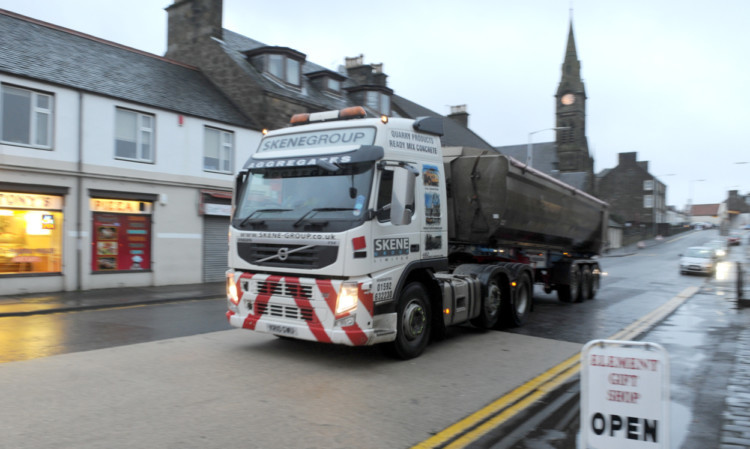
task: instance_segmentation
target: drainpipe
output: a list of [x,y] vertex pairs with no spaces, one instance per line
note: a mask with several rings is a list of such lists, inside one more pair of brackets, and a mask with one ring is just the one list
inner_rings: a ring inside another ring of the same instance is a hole
[[83,182],[82,178],[83,174],[83,125],[83,92],[79,90],[78,133],[77,166],[76,181],[77,185],[76,192],[76,208],[77,212],[76,231],[76,290],[79,291],[82,289],[82,276],[83,268],[82,264],[83,256],[82,254],[83,248],[82,230],[83,206],[82,194]]

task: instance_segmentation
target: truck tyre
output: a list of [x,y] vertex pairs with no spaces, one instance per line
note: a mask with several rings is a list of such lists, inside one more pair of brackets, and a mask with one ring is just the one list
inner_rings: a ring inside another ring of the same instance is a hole
[[571,263],[568,275],[568,285],[559,285],[557,289],[558,295],[558,299],[563,302],[571,302],[573,301],[580,302],[580,272],[577,265]]
[[595,299],[597,293],[599,289],[600,283],[600,270],[598,264],[594,264],[592,267],[592,279],[588,299]]
[[431,311],[428,296],[423,286],[417,282],[412,282],[406,286],[401,293],[397,308],[397,332],[396,339],[392,342],[384,345],[387,354],[392,357],[404,360],[415,358],[423,352],[429,341],[431,329]]
[[517,280],[517,284],[515,288],[515,293],[509,301],[504,302],[503,314],[504,320],[504,324],[510,327],[518,327],[524,324],[531,310],[533,298],[533,288],[529,277],[526,273],[522,273]]
[[476,327],[483,329],[491,329],[495,327],[498,322],[500,314],[501,305],[504,301],[499,279],[495,276],[487,283],[482,300],[481,311],[477,317],[470,320],[471,324]]
[[585,265],[581,267],[581,296],[580,300],[583,301],[587,299],[591,299],[591,292],[593,288],[593,277],[591,269],[589,265]]

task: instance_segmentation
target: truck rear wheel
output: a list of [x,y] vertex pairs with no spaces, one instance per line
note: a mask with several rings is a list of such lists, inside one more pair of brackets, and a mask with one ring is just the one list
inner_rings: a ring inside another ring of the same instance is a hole
[[471,324],[482,329],[491,329],[495,327],[498,321],[500,313],[500,308],[503,301],[503,295],[498,278],[493,278],[488,283],[486,287],[486,293],[482,299],[481,312],[477,317],[470,320]]
[[517,327],[524,324],[530,312],[533,300],[532,285],[528,274],[521,274],[517,280],[517,284],[515,288],[515,294],[511,301],[504,302],[505,306],[503,311],[504,321],[507,326],[513,327]]
[[581,268],[581,301],[591,298],[591,294],[593,286],[593,277],[592,272],[590,266],[586,265]]
[[581,274],[578,266],[574,264],[570,264],[570,269],[568,275],[568,285],[561,285],[557,287],[558,299],[563,302],[580,302],[581,293],[580,282]]
[[595,299],[597,293],[599,289],[600,283],[600,276],[601,278],[600,270],[598,264],[594,264],[592,271],[592,277],[591,288],[587,299]]
[[401,293],[397,309],[397,333],[396,338],[393,342],[386,344],[384,348],[389,356],[404,360],[414,358],[420,355],[428,344],[431,330],[431,313],[429,299],[423,286],[416,281],[407,285]]

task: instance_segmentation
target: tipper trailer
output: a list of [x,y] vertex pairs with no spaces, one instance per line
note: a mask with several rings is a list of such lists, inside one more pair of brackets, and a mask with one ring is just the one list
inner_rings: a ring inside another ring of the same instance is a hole
[[573,302],[596,296],[601,270],[596,259],[606,234],[607,204],[498,152],[441,146],[442,118],[366,118],[362,107],[334,111],[295,115],[292,127],[268,132],[236,178],[229,238],[229,269],[227,273],[228,320],[232,326],[298,339],[357,346],[380,344],[392,355],[405,360],[420,355],[430,340],[444,338],[448,326],[469,323],[484,329],[522,325],[532,309],[534,283],[543,284],[546,292],[556,291],[560,301]]

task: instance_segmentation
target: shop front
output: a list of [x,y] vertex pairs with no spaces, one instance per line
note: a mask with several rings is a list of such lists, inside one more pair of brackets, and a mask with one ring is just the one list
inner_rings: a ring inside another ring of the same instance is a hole
[[133,195],[125,196],[109,192],[103,192],[92,195],[89,201],[92,214],[91,267],[92,274],[122,272],[138,272],[151,271],[152,259],[152,212],[155,195]]
[[68,188],[47,187],[45,192],[29,186],[26,191],[8,191],[0,190],[0,277],[44,275],[60,275],[62,271],[64,202],[64,198]]

